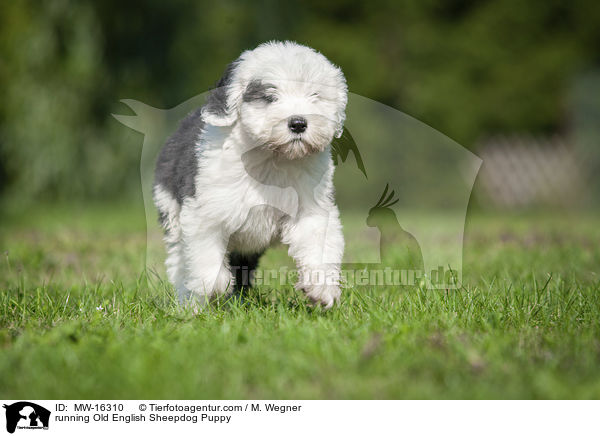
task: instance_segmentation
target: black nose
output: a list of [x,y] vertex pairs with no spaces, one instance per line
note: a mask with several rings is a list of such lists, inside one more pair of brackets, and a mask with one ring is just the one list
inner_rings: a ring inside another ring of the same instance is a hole
[[307,121],[304,117],[294,116],[290,118],[288,122],[288,126],[292,132],[297,133],[301,133],[305,131],[307,127]]

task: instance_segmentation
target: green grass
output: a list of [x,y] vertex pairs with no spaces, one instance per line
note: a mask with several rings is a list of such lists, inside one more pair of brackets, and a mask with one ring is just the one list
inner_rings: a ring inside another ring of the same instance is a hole
[[[223,301],[196,315],[175,305],[171,288],[152,272],[144,271],[145,227],[143,211],[129,206],[97,206],[79,209],[55,207],[4,217],[0,234],[0,375],[0,398],[543,398],[600,398],[600,309],[598,268],[600,264],[598,217],[544,217],[539,214],[506,217],[471,215],[466,230],[463,290],[435,291],[413,288],[361,288],[345,290],[340,306],[328,312],[308,308],[302,295],[287,287],[275,290],[264,287],[250,291],[246,301]],[[278,267],[286,252],[277,248],[267,254],[261,266]]]

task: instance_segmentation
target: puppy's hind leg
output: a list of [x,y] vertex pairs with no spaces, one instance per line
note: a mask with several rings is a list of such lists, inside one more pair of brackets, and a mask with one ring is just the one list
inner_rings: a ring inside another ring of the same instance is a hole
[[185,288],[184,284],[185,274],[185,267],[183,255],[183,245],[180,241],[172,242],[167,241],[168,237],[166,235],[165,240],[167,248],[167,257],[165,262],[168,278],[175,288],[180,304],[184,301],[188,292]]
[[181,239],[180,212],[181,208],[173,196],[159,184],[154,186],[153,195],[154,201],[157,207],[159,215],[159,222],[164,231],[164,235],[163,239],[166,247],[167,254],[165,264],[168,278],[170,282],[174,287],[180,299],[182,294],[185,290],[183,285],[185,273],[183,254],[183,247]]
[[258,265],[259,260],[263,253],[263,252],[252,254],[243,254],[236,252],[231,252],[229,256],[229,262],[231,271],[235,279],[234,294],[235,295],[243,298],[248,288],[252,286],[254,277],[254,273]]

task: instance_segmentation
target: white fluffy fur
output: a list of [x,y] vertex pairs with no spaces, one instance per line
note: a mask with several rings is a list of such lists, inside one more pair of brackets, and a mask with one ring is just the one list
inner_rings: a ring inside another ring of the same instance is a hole
[[[346,83],[341,71],[319,53],[307,47],[288,42],[280,43],[272,42],[240,55],[231,83],[227,86],[227,111],[223,115],[203,111],[202,118],[207,123],[198,140],[199,169],[195,181],[195,196],[185,198],[181,205],[159,184],[154,187],[154,196],[157,207],[165,216],[168,278],[177,288],[181,300],[193,299],[205,302],[214,296],[231,292],[234,279],[228,265],[228,252],[259,253],[278,239],[287,245],[300,273],[298,285],[311,300],[329,308],[340,298],[339,271],[344,245],[338,210],[333,200],[333,164],[330,152],[331,139],[342,132],[347,96]],[[249,83],[256,80],[275,85],[270,91],[276,101],[243,101]],[[288,127],[288,118],[299,114],[308,120],[307,130],[300,135],[293,133]],[[314,281],[315,271],[327,277],[327,281]]]

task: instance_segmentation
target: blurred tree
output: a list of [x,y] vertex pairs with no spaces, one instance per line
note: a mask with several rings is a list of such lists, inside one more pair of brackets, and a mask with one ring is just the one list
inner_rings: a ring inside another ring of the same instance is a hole
[[4,195],[22,202],[65,197],[84,198],[113,195],[121,192],[122,185],[131,178],[131,170],[135,171],[139,150],[121,147],[110,140],[115,138],[113,126],[106,123],[108,114],[105,109],[105,97],[108,87],[106,79],[108,74],[102,62],[102,32],[94,10],[90,4],[73,1],[59,1],[39,3],[19,1],[2,3],[0,7],[0,45],[1,49],[0,86],[3,102],[0,112],[0,152],[3,178],[1,187]]

